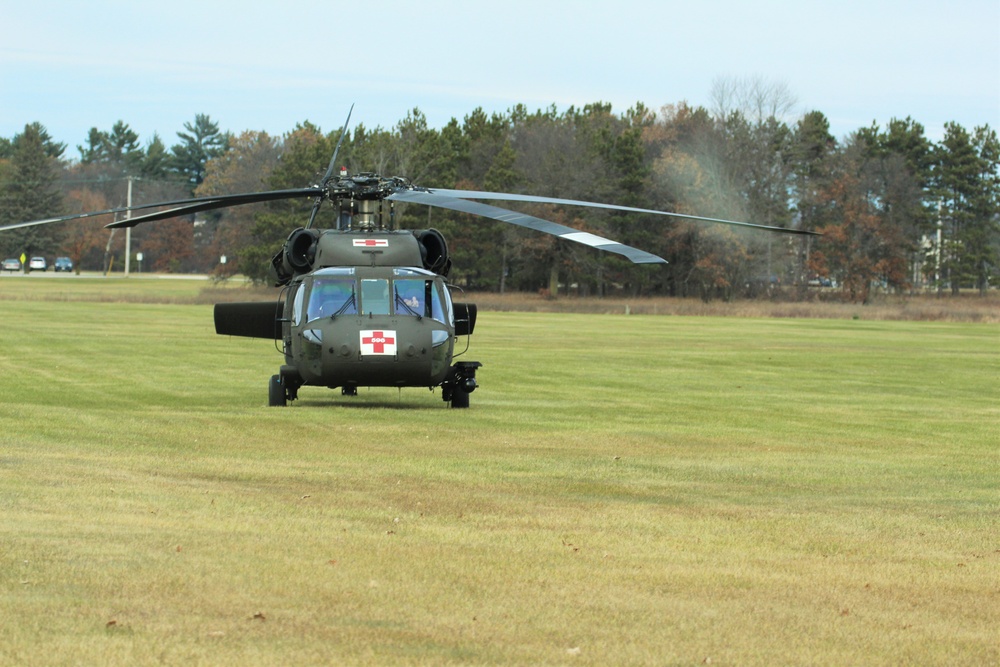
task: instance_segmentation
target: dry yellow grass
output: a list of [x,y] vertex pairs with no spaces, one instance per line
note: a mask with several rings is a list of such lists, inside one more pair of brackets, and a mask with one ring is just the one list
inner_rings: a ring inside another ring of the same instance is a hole
[[553,299],[538,295],[518,293],[501,295],[488,293],[470,295],[467,300],[476,302],[481,309],[501,311],[540,312],[562,312],[726,317],[852,319],[902,321],[942,321],[1000,323],[1000,294],[994,291],[983,297],[969,294],[957,297],[924,295],[899,296],[885,295],[877,297],[869,304],[842,302],[833,293],[800,300],[777,298],[728,302],[720,301],[707,302],[692,298],[648,297],[561,297]]
[[[958,296],[922,294],[906,295],[877,294],[869,304],[843,302],[836,291],[810,292],[798,296],[793,292],[779,293],[772,299],[707,302],[693,298],[611,296],[605,298],[566,296],[551,298],[531,293],[456,293],[455,299],[477,303],[483,311],[659,315],[726,317],[776,318],[853,319],[903,321],[938,321],[1000,323],[1000,292],[993,290],[985,296],[969,293]],[[136,274],[128,279],[118,276],[105,277],[95,273],[82,276],[49,276],[45,278],[0,274],[0,300],[42,299],[56,301],[82,300],[104,302],[203,304],[243,300],[276,300],[281,293],[275,287],[250,285],[239,277],[219,282],[195,276]]]
[[314,389],[289,409],[267,409],[265,383],[278,360],[270,343],[215,337],[208,306],[45,300],[35,294],[0,324],[0,615],[0,663],[21,665],[254,664],[996,664],[1000,607],[998,395],[999,330],[991,324],[553,314],[482,313],[473,352],[485,365],[469,411],[455,411],[426,391],[363,390],[355,401]]

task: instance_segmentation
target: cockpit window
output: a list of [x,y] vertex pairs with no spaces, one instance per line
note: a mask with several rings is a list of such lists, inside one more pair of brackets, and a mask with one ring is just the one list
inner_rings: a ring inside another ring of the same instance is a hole
[[363,314],[386,315],[390,314],[389,280],[384,279],[361,279],[361,305]]
[[295,327],[300,323],[303,313],[304,296],[306,291],[300,282],[292,286],[294,293],[292,316],[292,323]]
[[312,284],[306,314],[306,322],[322,317],[358,314],[357,301],[354,288],[355,284],[354,279],[317,277]]
[[394,297],[394,306],[396,314],[429,317],[443,323],[445,322],[445,313],[439,291],[432,280],[420,278],[408,279],[397,278],[393,281]]
[[427,317],[445,324],[453,324],[451,304],[448,292],[434,274],[418,269],[405,269],[395,268],[393,279],[377,278],[364,278],[359,281],[354,278],[352,269],[323,269],[297,288],[294,298],[293,324],[343,315],[387,315]]
[[428,303],[424,280],[402,280],[398,279],[393,281],[394,291],[394,307],[397,314],[408,314],[422,317],[427,315],[427,307]]

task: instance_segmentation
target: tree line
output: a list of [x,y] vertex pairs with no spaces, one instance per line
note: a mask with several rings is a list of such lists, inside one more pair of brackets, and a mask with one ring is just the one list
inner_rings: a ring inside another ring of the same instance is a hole
[[[714,88],[712,109],[680,103],[653,110],[641,104],[616,114],[607,103],[530,111],[522,105],[491,115],[478,108],[436,130],[418,108],[390,128],[354,126],[345,137],[338,159],[349,171],[404,176],[419,185],[532,194],[586,200],[818,231],[823,236],[803,238],[662,217],[560,206],[526,205],[524,211],[653,252],[669,260],[667,266],[637,267],[620,258],[543,235],[459,213],[412,205],[397,206],[394,215],[399,228],[437,228],[445,234],[455,262],[450,279],[469,290],[688,296],[729,299],[774,293],[808,295],[820,292],[864,302],[876,291],[988,289],[1000,264],[1000,142],[990,126],[967,129],[949,122],[939,143],[928,140],[923,125],[910,118],[858,129],[841,141],[831,135],[827,118],[818,110],[788,121],[791,99],[784,87],[725,81]],[[169,150],[156,134],[144,144],[123,120],[104,132],[94,127],[73,158],[35,122],[10,139],[0,138],[0,224],[124,206],[127,180],[132,179],[134,204],[198,196],[298,187],[317,182],[341,135],[304,121],[280,137],[257,131],[224,132],[206,115],[197,115]],[[131,248],[144,254],[143,270],[244,274],[266,282],[268,262],[290,231],[305,224],[310,202],[280,201],[136,227]],[[123,252],[121,242],[97,220],[25,228],[0,234],[3,256],[66,254],[85,269],[106,269]]]

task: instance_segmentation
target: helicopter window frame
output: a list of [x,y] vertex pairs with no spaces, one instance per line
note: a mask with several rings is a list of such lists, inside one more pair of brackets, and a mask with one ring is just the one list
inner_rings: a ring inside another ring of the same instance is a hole
[[354,277],[356,273],[355,268],[351,267],[326,267],[312,272],[312,276],[317,277]]
[[436,276],[433,272],[423,269],[412,267],[397,267],[393,269],[393,275],[397,277],[411,278],[416,277],[423,277],[432,279]]

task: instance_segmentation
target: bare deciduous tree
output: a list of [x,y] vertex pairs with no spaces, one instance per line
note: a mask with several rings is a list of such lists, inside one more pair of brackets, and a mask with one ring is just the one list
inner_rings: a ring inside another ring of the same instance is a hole
[[714,80],[710,93],[711,111],[716,118],[725,119],[735,112],[741,114],[752,125],[761,126],[771,118],[784,122],[797,104],[796,97],[785,82],[767,80],[760,76],[751,77],[720,77]]

